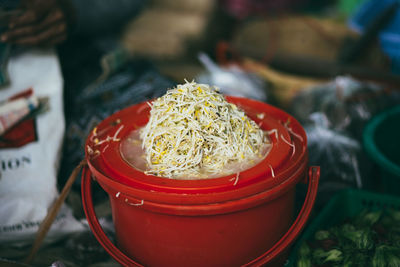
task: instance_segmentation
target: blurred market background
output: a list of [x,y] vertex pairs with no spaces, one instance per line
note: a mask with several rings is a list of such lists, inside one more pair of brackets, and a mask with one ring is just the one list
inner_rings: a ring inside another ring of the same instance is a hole
[[[310,222],[317,217],[331,199],[344,189],[358,189],[400,197],[400,142],[400,5],[396,0],[289,0],[271,1],[241,0],[151,0],[139,14],[125,24],[116,41],[104,42],[101,46],[81,43],[80,53],[76,56],[76,47],[68,42],[59,47],[60,57],[70,59],[61,62],[65,81],[65,111],[67,125],[58,183],[60,191],[73,168],[84,158],[84,141],[94,126],[117,110],[161,95],[175,84],[193,80],[216,85],[226,94],[239,95],[264,101],[285,110],[297,118],[306,130],[308,136],[309,164],[321,166],[321,177],[318,196]],[[57,241],[42,246],[31,264],[37,266],[119,266],[97,242],[87,226],[81,203],[79,178],[65,201],[73,210],[73,215],[86,226],[85,230],[65,236]],[[96,210],[104,228],[113,237],[111,212],[106,194],[98,187],[95,191]],[[2,246],[0,250],[1,264],[20,266],[30,247]],[[392,118],[381,130],[380,140],[369,140],[365,133],[366,126],[377,115]],[[392,163],[390,167],[380,162],[372,154],[381,153],[365,146],[374,141]],[[299,204],[302,200],[304,188],[299,188]]]

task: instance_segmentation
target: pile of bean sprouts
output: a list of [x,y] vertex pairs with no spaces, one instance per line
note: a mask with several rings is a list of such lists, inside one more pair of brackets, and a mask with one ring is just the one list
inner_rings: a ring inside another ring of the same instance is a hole
[[227,166],[233,166],[245,162],[253,162],[262,156],[266,146],[270,144],[269,140],[265,132],[241,110],[236,105],[227,102],[223,95],[219,93],[218,88],[186,81],[186,83],[178,85],[174,88],[167,91],[166,94],[152,102],[149,121],[140,133],[148,167],[146,174],[149,174],[176,179],[199,179],[220,176],[222,171]]

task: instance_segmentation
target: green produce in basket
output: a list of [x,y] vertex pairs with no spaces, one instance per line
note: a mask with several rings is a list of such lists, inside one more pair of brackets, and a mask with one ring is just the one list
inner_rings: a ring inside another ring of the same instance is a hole
[[302,243],[298,251],[297,258],[297,267],[340,266],[350,267],[354,266],[389,267],[400,267],[400,211],[392,209],[383,209],[385,210],[373,211],[364,210],[354,217],[345,219],[341,224],[335,225],[327,229],[320,229],[314,233],[313,239]]
[[315,235],[315,239],[318,240],[328,240],[330,237],[331,236],[329,231],[323,230],[319,230],[321,231],[317,231]]
[[355,245],[356,248],[361,250],[372,249],[374,245],[373,236],[372,237],[373,233],[370,228],[361,228],[361,229],[351,224],[345,224],[338,230],[337,234],[339,237],[340,242],[343,242],[344,247],[350,240],[352,245]]
[[311,250],[309,246],[305,243],[303,243],[299,250],[299,258],[297,264],[298,267],[306,267],[311,266],[311,259],[310,254],[311,256]]
[[379,245],[376,249],[372,261],[372,266],[374,267],[387,266],[400,266],[400,248],[386,245]]

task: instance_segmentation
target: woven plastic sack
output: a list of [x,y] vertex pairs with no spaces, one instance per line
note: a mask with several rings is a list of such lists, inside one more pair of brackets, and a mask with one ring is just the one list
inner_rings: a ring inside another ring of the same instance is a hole
[[[5,101],[29,89],[32,95],[48,99],[48,108],[44,113],[32,118],[23,120],[14,126],[1,136],[0,157],[0,243],[15,244],[30,243],[35,236],[41,222],[47,214],[48,209],[58,195],[57,186],[57,174],[60,157],[60,152],[65,126],[62,99],[63,81],[57,56],[53,50],[30,50],[20,52],[12,56],[8,65],[8,70],[10,77],[10,85],[0,89],[0,100]],[[82,230],[83,226],[74,219],[70,210],[67,206],[63,206],[49,232],[47,236],[48,241],[55,239],[69,233]]]

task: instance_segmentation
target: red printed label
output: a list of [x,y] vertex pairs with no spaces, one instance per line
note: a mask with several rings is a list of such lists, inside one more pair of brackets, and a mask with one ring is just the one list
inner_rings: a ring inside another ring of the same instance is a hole
[[31,119],[20,122],[0,137],[0,148],[15,148],[23,146],[29,143],[37,141],[38,137],[36,129],[36,123],[35,119]]
[[[26,119],[21,118],[22,120],[18,122],[14,125],[7,129],[0,137],[0,148],[17,148],[38,140],[36,125],[36,118],[24,118]],[[28,98],[33,95],[33,91],[30,87],[30,89],[24,91],[10,98],[9,101],[24,98]]]

